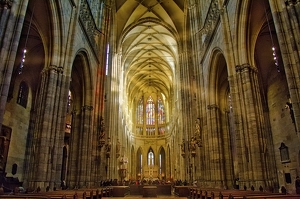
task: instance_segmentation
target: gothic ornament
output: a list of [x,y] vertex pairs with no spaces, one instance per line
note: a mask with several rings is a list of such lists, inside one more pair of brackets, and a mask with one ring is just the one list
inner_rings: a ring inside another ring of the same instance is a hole
[[182,139],[182,144],[180,145],[181,147],[181,154],[184,159],[185,157],[185,139]]
[[197,118],[196,121],[195,128],[195,132],[194,136],[195,142],[196,143],[198,147],[202,147],[201,131],[200,126],[200,118]]
[[102,148],[103,145],[104,147],[105,141],[105,137],[104,139],[105,135],[105,126],[103,117],[101,115],[100,120],[100,124],[98,128],[98,135],[99,133],[98,138],[98,147],[101,148]]
[[106,158],[110,158],[111,148],[111,142],[109,136],[107,139],[107,144],[105,145],[106,157]]
[[195,137],[193,135],[191,138],[189,147],[191,155],[193,156],[191,157],[195,157],[196,153],[197,142]]
[[8,8],[10,9],[12,5],[13,1],[11,0],[0,0],[0,3],[1,7]]
[[120,149],[121,145],[119,139],[117,139],[116,148],[116,158],[120,157]]

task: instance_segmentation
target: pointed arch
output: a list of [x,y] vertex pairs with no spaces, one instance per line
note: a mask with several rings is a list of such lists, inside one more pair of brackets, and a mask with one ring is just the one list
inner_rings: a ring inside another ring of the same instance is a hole
[[155,164],[155,154],[153,149],[151,148],[153,147],[150,147],[147,154],[147,165],[150,166],[154,166]]
[[136,168],[137,179],[141,179],[140,178],[143,172],[143,152],[141,147],[139,147],[136,154],[136,163],[135,167],[134,165],[132,166]]
[[136,161],[137,163],[137,158],[135,154],[135,149],[134,145],[131,145],[130,154],[130,167],[131,179],[137,179],[136,177],[137,175],[135,167],[136,169],[136,167],[137,166],[133,165]]
[[158,159],[157,163],[158,161],[159,171],[159,175],[162,177],[160,178],[164,180],[166,175],[166,153],[164,147],[161,146],[158,151]]

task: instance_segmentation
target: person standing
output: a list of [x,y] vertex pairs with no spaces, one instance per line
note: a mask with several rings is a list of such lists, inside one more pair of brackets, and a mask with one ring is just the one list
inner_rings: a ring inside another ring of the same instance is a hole
[[295,182],[296,193],[299,194],[300,194],[300,180],[299,176],[297,176]]

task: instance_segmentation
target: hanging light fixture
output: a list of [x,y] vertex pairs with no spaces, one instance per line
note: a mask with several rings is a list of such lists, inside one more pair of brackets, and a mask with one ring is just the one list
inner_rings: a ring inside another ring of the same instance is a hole
[[276,52],[277,49],[275,47],[272,34],[270,25],[268,17],[266,7],[264,3],[265,10],[265,14],[267,22],[269,32],[271,40],[272,46],[273,57],[275,64],[276,67],[278,72],[280,72],[279,63],[278,58]]
[[32,11],[30,19],[30,21],[27,32],[25,43],[24,48],[22,52],[22,56],[21,61],[18,72],[20,74],[22,74],[25,60],[26,56],[27,48],[26,50],[27,45],[27,41],[28,41],[29,34],[31,27],[34,10],[35,6],[34,4]]

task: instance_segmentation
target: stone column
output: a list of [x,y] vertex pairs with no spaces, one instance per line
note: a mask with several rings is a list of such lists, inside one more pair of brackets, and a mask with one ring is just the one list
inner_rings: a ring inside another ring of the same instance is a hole
[[64,179],[61,179],[61,174],[63,154],[64,141],[65,131],[65,120],[67,107],[67,103],[65,103],[66,96],[68,96],[69,88],[70,77],[63,75],[63,68],[58,66],[57,71],[57,79],[56,77],[57,82],[55,86],[56,87],[54,92],[55,97],[53,98],[54,102],[53,120],[52,125],[51,133],[52,137],[51,144],[53,152],[52,157],[52,168],[49,168],[49,172],[51,172],[51,180],[54,181],[56,188],[60,188],[61,182]]
[[[298,78],[299,70],[300,54],[298,49],[300,48],[299,40],[300,38],[299,34],[300,24],[299,25],[300,1],[285,1],[288,3],[286,7],[283,7],[284,3],[278,3],[278,1],[268,0],[271,8],[274,23],[276,30],[276,34],[280,48],[281,53],[280,55],[283,62],[283,67],[285,72],[292,104],[294,112],[295,119],[295,123],[296,131],[299,131],[300,121],[300,95],[299,91],[300,83],[300,79]],[[283,8],[279,10],[282,6]]]
[[40,91],[37,99],[35,129],[34,129],[31,155],[33,155],[32,162],[34,170],[30,171],[32,174],[32,178],[28,180],[34,188],[38,186],[43,187],[50,185],[53,187],[60,182],[60,168],[56,165],[62,165],[59,161],[62,157],[62,149],[58,146],[63,146],[63,127],[60,122],[56,120],[59,108],[65,107],[66,105],[60,107],[60,102],[64,103],[60,99],[62,81],[61,83],[61,70],[57,66],[51,65],[43,70]]
[[221,134],[220,124],[219,107],[215,104],[207,105],[208,113],[207,115],[209,119],[208,122],[208,129],[210,129],[208,132],[209,135],[207,140],[205,141],[208,146],[209,152],[208,158],[211,178],[211,187],[222,188],[223,188],[224,184],[223,183],[225,179],[224,174],[224,157],[222,153],[223,149],[222,151],[223,143],[222,145],[223,138]]
[[78,170],[79,176],[79,182],[80,182],[79,186],[80,188],[85,187],[89,188],[90,182],[91,163],[92,141],[92,137],[91,132],[92,134],[91,127],[91,119],[93,108],[92,106],[87,105],[82,107],[81,121],[80,128],[79,136],[81,141],[79,154],[79,172]]
[[10,11],[13,1],[11,0],[1,0],[0,3],[0,38],[2,38],[4,33],[5,28],[9,14],[9,9]]
[[[67,184],[69,184],[70,188],[75,188],[73,187],[78,186],[78,170],[77,172],[78,166],[78,156],[77,152],[79,149],[79,133],[77,133],[80,125],[80,121],[79,117],[80,111],[74,110],[72,112],[72,120],[71,125],[72,123],[71,131],[70,136],[71,134],[70,141],[70,145],[69,149],[70,153],[69,152],[68,167],[68,173],[69,173],[66,180],[67,180]],[[74,141],[76,140],[77,142]]]
[[265,160],[262,156],[263,148],[266,144],[266,124],[264,120],[260,93],[258,85],[257,69],[253,67],[248,64],[244,64],[236,67],[238,86],[239,84],[239,91],[238,96],[241,109],[237,111],[240,116],[241,121],[236,120],[237,128],[241,130],[237,134],[237,142],[241,143],[237,146],[241,146],[237,150],[239,154],[239,180],[241,184],[246,184],[248,188],[251,185],[255,186],[256,191],[260,185],[265,187],[266,179],[266,164]]

